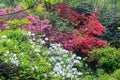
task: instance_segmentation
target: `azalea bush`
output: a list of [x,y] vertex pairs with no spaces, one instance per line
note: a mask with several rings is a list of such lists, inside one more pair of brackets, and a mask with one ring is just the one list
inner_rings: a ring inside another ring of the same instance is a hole
[[44,31],[45,33],[45,29],[47,31],[48,30],[49,32],[52,27],[49,23],[50,22],[46,19],[47,20],[39,20],[41,19],[37,16],[34,16],[30,15],[25,17],[30,21],[30,24],[25,25],[21,26],[22,29],[35,33],[39,33]]
[[[79,50],[83,53],[87,54],[89,50],[95,47],[102,47],[107,45],[106,42],[103,41],[96,37],[98,36],[102,36],[102,33],[105,32],[105,29],[103,25],[97,20],[99,18],[95,15],[97,15],[95,12],[90,14],[89,16],[85,16],[84,14],[80,14],[74,11],[72,11],[72,7],[66,4],[59,4],[55,5],[55,14],[59,15],[61,18],[68,19],[70,23],[68,24],[70,24],[74,27],[74,31],[73,32],[71,31],[66,31],[69,33],[65,35],[64,33],[59,35],[56,40],[57,42],[61,42],[64,45],[65,49],[72,50]],[[94,41],[92,44],[91,41]]]
[[120,6],[119,4],[120,2],[119,0],[112,0],[114,1],[108,0],[100,0],[94,1],[96,0],[92,1],[94,0],[85,0],[87,1],[80,0],[79,7],[75,8],[76,11],[81,13],[81,11],[83,12],[87,10],[87,15],[88,13],[88,12],[92,12],[98,10],[99,10],[99,14],[100,18],[99,19],[102,24],[106,27],[106,33],[103,34],[102,39],[107,40],[110,44],[111,45],[117,48],[118,48],[120,47],[119,43],[120,45],[120,39],[119,41],[120,37],[119,34],[120,34],[118,30],[117,29],[118,26],[120,26],[119,20],[120,20],[119,18],[120,14],[119,15],[120,9],[119,10]]

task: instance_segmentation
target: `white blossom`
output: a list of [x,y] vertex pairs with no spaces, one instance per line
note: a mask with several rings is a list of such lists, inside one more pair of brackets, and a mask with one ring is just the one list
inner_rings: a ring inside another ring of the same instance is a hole
[[80,72],[76,73],[79,75],[82,75],[82,73]]
[[30,37],[32,33],[29,31],[28,34]]
[[3,40],[4,39],[8,37],[5,35],[2,36]]
[[74,63],[78,63],[77,64],[81,62],[78,60],[74,60],[73,64]]
[[69,54],[69,51],[66,50],[62,48],[63,47],[59,44],[50,44],[49,51],[49,56],[51,56],[50,61],[51,59],[51,62],[55,65],[52,72],[51,73],[52,75],[57,76],[62,76],[64,79],[63,80],[66,78],[70,78],[73,79],[71,78],[75,79],[78,75],[79,76],[78,74],[83,74],[76,69],[78,68],[74,68],[74,65],[80,63],[81,57],[78,57],[74,54]]
[[33,33],[30,35],[34,36],[36,34]]
[[47,41],[50,39],[46,38],[44,39]]
[[46,43],[43,39],[41,42],[42,45]]
[[35,49],[34,51],[36,52],[40,52],[40,49]]
[[79,57],[76,57],[76,59],[81,60],[81,57],[77,56]]
[[9,44],[11,40],[9,39],[7,41]]
[[13,54],[13,57],[10,58],[10,62],[16,65],[17,67],[19,64],[19,62],[17,57],[16,54]]

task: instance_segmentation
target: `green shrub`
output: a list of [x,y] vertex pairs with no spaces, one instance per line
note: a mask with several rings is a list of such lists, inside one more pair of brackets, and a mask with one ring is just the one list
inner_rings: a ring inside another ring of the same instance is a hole
[[1,71],[0,71],[0,75],[3,80],[7,79],[14,80],[20,80],[18,79],[27,80],[36,80],[43,79],[47,78],[48,74],[49,73],[51,69],[51,65],[48,63],[47,59],[41,56],[36,50],[40,50],[40,49],[39,45],[35,45],[35,43],[31,41],[28,35],[24,31],[20,30],[7,30],[3,32],[0,32],[0,62],[1,60],[0,65],[0,70],[3,70]]
[[[120,25],[119,20],[120,22],[120,19],[116,18],[110,20],[113,20],[111,23],[108,23],[108,25],[106,25],[106,33],[103,34],[103,39],[107,40],[111,45],[117,48],[119,48],[120,46],[120,30],[119,32],[118,28]],[[108,20],[108,22],[109,22],[111,21]],[[107,21],[105,22],[107,23]],[[114,36],[113,37],[113,35],[114,35]]]
[[28,19],[24,18],[20,20],[16,19],[15,19],[11,21],[11,19],[9,22],[8,20],[5,28],[8,29],[15,29],[20,28],[20,26],[27,24],[31,23],[30,22]]
[[116,69],[112,74],[105,74],[107,73],[103,74],[100,75],[98,80],[120,80],[120,69]]
[[73,30],[73,27],[69,24],[70,22],[66,19],[61,19],[59,16],[52,13],[51,14],[50,12],[49,17],[50,22],[54,28],[55,27],[60,31],[62,31],[67,30],[65,31],[69,30]]
[[99,65],[104,69],[105,69],[106,72],[112,72],[116,69],[120,67],[120,50],[115,49],[117,48],[111,47],[104,47],[106,48],[95,49],[91,51],[90,57],[95,58],[96,58],[100,61],[98,61],[98,65]]
[[115,80],[120,80],[120,69],[116,69],[118,70],[115,70],[111,76],[115,78],[117,79]]
[[116,79],[112,77],[108,74],[102,74],[104,75],[100,75],[98,79],[99,80],[116,80]]
[[73,7],[78,7],[80,5],[80,1],[78,0],[64,0],[63,2]]

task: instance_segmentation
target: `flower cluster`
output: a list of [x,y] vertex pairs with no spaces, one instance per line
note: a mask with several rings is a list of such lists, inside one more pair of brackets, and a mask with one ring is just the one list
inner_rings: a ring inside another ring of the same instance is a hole
[[61,3],[62,4],[59,4],[55,5],[55,14],[57,14],[61,16],[62,18],[66,18],[70,20],[70,21],[73,25],[77,25],[81,23],[82,22],[83,22],[85,16],[83,15],[85,14],[80,14],[72,10],[72,9],[69,5]]
[[73,42],[73,41],[76,36],[72,33],[70,33],[66,35],[65,34],[61,34],[56,37],[58,38],[55,38],[55,42],[58,43],[62,43],[64,48],[70,51],[74,50],[73,49],[73,45],[74,47]]
[[57,76],[62,76],[64,80],[65,79],[68,79],[66,78],[73,79],[77,79],[79,75],[80,77],[82,74],[82,72],[78,71],[77,68],[74,67],[75,65],[80,63],[81,57],[78,57],[74,54],[69,53],[69,51],[68,51],[64,49],[63,49],[61,44],[50,44],[49,51],[50,52],[46,53],[50,58],[51,63],[54,65],[53,70],[51,73],[52,75]]
[[[52,44],[52,42],[49,46],[48,49],[44,50],[43,46],[44,46],[46,45],[42,44],[44,42],[45,44],[47,40],[48,42],[48,38],[45,37],[44,39],[40,38],[33,40],[35,39],[30,39],[30,41],[29,39],[30,43],[34,46],[32,47],[36,49],[34,51],[38,53],[38,55],[40,55],[44,57],[44,56],[48,58],[48,63],[50,63],[53,67],[50,73],[52,75],[55,77],[59,77],[60,76],[64,79],[76,79],[80,80],[77,78],[82,75],[82,72],[78,71],[76,67],[73,67],[77,64],[78,64],[82,63],[79,61],[81,61],[81,57],[77,56],[74,54],[72,54],[68,51],[64,49],[63,50],[62,44],[56,43]],[[31,36],[33,33],[28,32],[30,33],[27,34]],[[47,74],[44,75],[47,76]],[[43,50],[45,51],[42,51]]]
[[91,13],[91,15],[87,17],[86,16],[86,21],[84,21],[84,23],[85,27],[83,29],[82,27],[78,29],[78,34],[82,35],[82,37],[79,37],[75,38],[73,42],[74,46],[73,45],[74,49],[80,49],[81,52],[86,54],[86,53],[90,52],[88,51],[95,47],[97,47],[97,48],[106,46],[108,44],[104,41],[100,40],[101,39],[94,37],[97,36],[102,36],[102,33],[105,32],[105,28],[104,27],[97,19],[98,18],[95,13]]
[[93,35],[102,36],[102,33],[105,32],[105,28],[97,19],[97,17],[95,13],[91,13],[91,15],[87,17],[87,21],[84,22],[84,23],[86,27],[86,29],[84,29],[85,33],[88,35]]
[[[6,21],[4,19],[2,20],[1,21],[2,17],[0,17],[1,18],[0,21],[0,29],[3,30],[4,30],[5,25]],[[0,15],[6,14],[7,13],[6,9],[0,9]]]
[[74,47],[73,45],[74,49],[80,50],[82,53],[87,54],[89,51],[90,50],[95,47],[99,48],[100,47],[106,46],[107,45],[106,42],[103,41],[99,39],[94,37],[87,36],[83,38],[78,38],[74,39],[73,44],[74,42]]
[[6,9],[0,9],[0,15],[2,15],[7,13]]
[[47,20],[39,20],[41,19],[37,16],[34,16],[30,15],[25,17],[30,21],[30,24],[25,25],[21,26],[21,28],[31,32],[36,33],[47,31],[51,29],[53,27],[48,23],[50,22],[46,19]]
[[[55,40],[57,43],[62,43],[64,48],[68,50],[79,50],[83,53],[85,53],[85,54],[89,52],[89,50],[90,50],[95,47],[102,47],[107,45],[107,43],[103,41],[96,37],[97,36],[102,36],[102,33],[105,32],[105,28],[98,20],[98,16],[96,16],[97,14],[96,12],[92,12],[89,16],[85,16],[84,14],[80,14],[72,10],[72,9],[69,5],[65,4],[58,4],[55,6],[55,10],[58,15],[62,18],[69,19],[72,24],[77,24],[78,27],[74,27],[74,28],[73,32],[70,32],[70,34],[67,34],[63,33],[58,36],[57,37]],[[77,25],[72,25],[75,26]]]

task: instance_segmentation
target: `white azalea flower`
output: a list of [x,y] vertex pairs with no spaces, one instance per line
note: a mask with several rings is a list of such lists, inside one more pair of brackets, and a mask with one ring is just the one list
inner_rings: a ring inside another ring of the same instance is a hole
[[44,40],[42,41],[41,42],[42,45],[46,43]]
[[8,37],[5,35],[2,36],[3,40],[4,39]]
[[19,62],[17,57],[16,54],[13,54],[13,57],[10,58],[10,62],[16,65],[17,67],[19,64]]
[[28,34],[30,37],[32,33],[29,31]]
[[76,59],[81,60],[81,57],[77,56],[79,57],[76,57]]
[[11,40],[9,39],[7,41],[9,44]]
[[46,38],[44,39],[47,41],[50,39]]
[[76,73],[79,75],[82,75],[82,73],[80,72]]
[[33,33],[30,35],[34,36],[36,34]]
[[40,50],[38,49],[33,50],[36,52],[40,52]]
[[73,64],[74,63],[76,63],[77,64],[81,62],[78,60],[74,60]]

